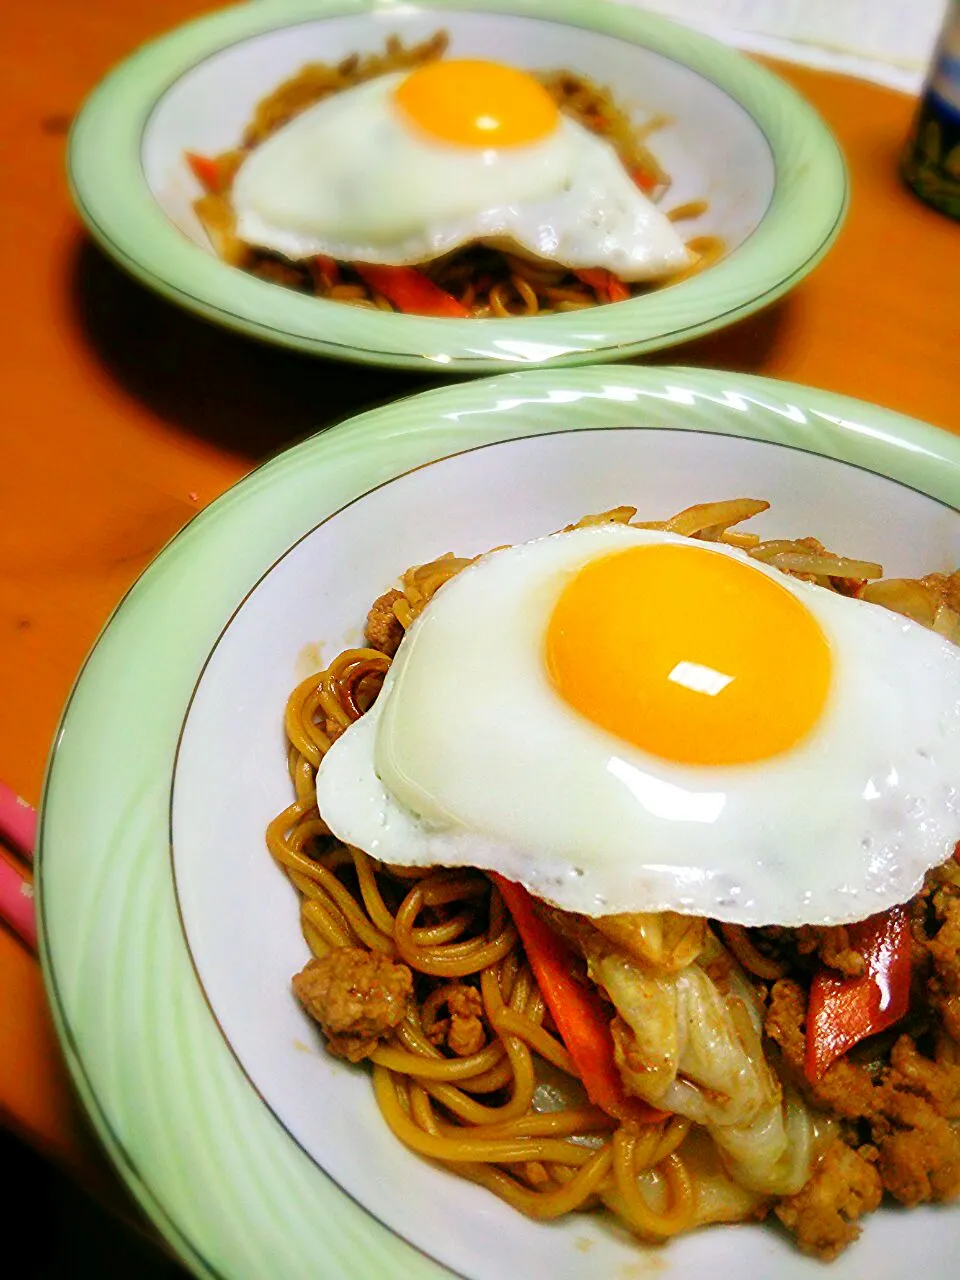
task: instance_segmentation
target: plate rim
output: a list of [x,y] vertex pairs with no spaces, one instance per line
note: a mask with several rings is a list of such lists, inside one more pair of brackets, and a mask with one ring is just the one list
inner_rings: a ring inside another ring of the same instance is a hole
[[291,293],[218,262],[170,223],[148,189],[140,160],[142,137],[159,97],[189,70],[222,49],[269,30],[325,18],[397,12],[394,0],[272,0],[271,6],[241,4],[189,22],[145,44],[107,74],[86,99],[71,129],[67,157],[68,180],[75,205],[92,236],[125,270],[166,299],[245,335],[310,353],[390,367],[476,373],[518,367],[551,367],[620,359],[684,341],[729,325],[778,299],[818,264],[839,234],[849,203],[849,181],[843,157],[834,135],[811,105],[774,73],[715,40],[656,15],[605,0],[435,0],[401,7],[403,13],[462,11],[535,18],[586,29],[648,47],[704,76],[741,105],[764,135],[775,162],[775,191],[760,226],[726,260],[699,276],[644,297],[590,312],[589,324],[576,314],[466,322],[373,313]]
[[[90,1062],[91,1000],[100,1001],[96,968],[88,971],[78,989],[69,964],[89,942],[94,924],[110,946],[121,945],[107,908],[98,896],[86,901],[87,921],[64,923],[62,895],[69,892],[74,821],[90,797],[70,795],[69,756],[76,756],[73,738],[87,716],[87,733],[97,738],[98,729],[78,702],[87,684],[103,676],[93,670],[104,647],[140,598],[170,596],[169,577],[192,544],[195,557],[212,542],[217,522],[242,539],[248,506],[292,489],[300,504],[335,502],[328,515],[346,504],[332,495],[305,494],[300,477],[307,458],[314,469],[346,457],[353,498],[412,468],[393,459],[391,450],[399,441],[423,455],[418,466],[489,442],[578,429],[577,397],[555,398],[564,389],[602,404],[606,421],[580,426],[691,429],[656,420],[623,423],[624,404],[647,396],[695,409],[700,400],[717,406],[727,421],[715,433],[769,440],[743,409],[778,414],[788,434],[810,433],[803,446],[810,452],[862,465],[864,452],[878,459],[868,469],[909,485],[955,508],[960,507],[960,439],[925,423],[845,397],[754,376],[693,369],[597,367],[556,373],[530,371],[431,389],[347,419],[262,464],[195,517],[167,545],[117,604],[77,677],[57,729],[45,779],[39,831],[37,878],[41,962],[55,1022],[77,1089],[99,1135],[132,1192],[181,1258],[201,1276],[226,1275],[200,1246],[217,1230],[209,1222],[194,1223],[189,1231],[165,1208],[170,1172],[147,1167],[117,1130],[117,1099],[100,1063]],[[415,1277],[453,1275],[351,1203],[364,1236],[380,1236],[371,1247],[389,1255],[393,1274]],[[198,1001],[224,1055],[233,1058],[199,986],[174,901],[171,935],[178,950],[177,991]],[[311,1159],[288,1153],[287,1179],[312,1184],[311,1197],[330,1202],[339,1215],[349,1197]],[[188,698],[224,624],[259,573],[231,600],[229,587],[220,586],[219,620],[187,682]],[[295,1144],[242,1074],[231,1082],[248,1111],[268,1111],[270,1129],[282,1149]],[[176,732],[161,753],[168,752],[160,808],[167,815],[176,747],[187,702],[175,713]],[[152,853],[171,876],[166,822],[149,837]],[[556,420],[539,431],[510,426],[532,404],[538,417]],[[337,1274],[362,1280],[364,1264],[341,1258]],[[196,1144],[202,1139],[187,1130],[177,1141]],[[486,417],[481,430],[469,420],[471,414]],[[264,568],[277,558],[264,550]],[[183,1129],[187,1114],[173,1118]],[[211,1072],[210,1063],[190,1069]]]

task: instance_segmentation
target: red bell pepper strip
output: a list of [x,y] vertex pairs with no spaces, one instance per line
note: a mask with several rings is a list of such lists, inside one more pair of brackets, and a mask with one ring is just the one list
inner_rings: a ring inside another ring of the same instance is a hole
[[655,176],[640,168],[636,168],[632,170],[630,175],[635,185],[642,191],[648,194],[655,190],[658,185],[658,180]]
[[208,194],[219,194],[221,185],[219,167],[216,159],[189,152],[185,152],[185,158],[194,175]]
[[470,313],[455,297],[442,289],[421,272],[412,267],[402,267],[354,263],[353,268],[369,286],[381,294],[401,311],[410,314],[430,316],[466,318]]
[[591,1102],[619,1120],[646,1124],[659,1121],[667,1115],[638,1099],[626,1096],[616,1064],[609,1011],[595,989],[579,982],[572,972],[572,953],[564,941],[534,912],[532,898],[523,886],[490,872],[510,912],[542,994],[566,1048],[573,1060]]
[[864,958],[866,969],[861,977],[844,978],[824,967],[813,978],[808,1004],[805,1072],[809,1081],[816,1082],[831,1064],[863,1039],[886,1029],[902,1018],[908,1009],[911,980],[911,941],[907,908],[901,905],[849,926],[850,943]]
[[339,265],[333,258],[326,255],[315,255],[312,260],[312,265],[316,275],[320,277],[328,289],[341,282],[341,275]]
[[606,268],[586,268],[573,271],[575,275],[582,281],[602,294],[611,302],[617,302],[629,299],[631,295],[628,286]]

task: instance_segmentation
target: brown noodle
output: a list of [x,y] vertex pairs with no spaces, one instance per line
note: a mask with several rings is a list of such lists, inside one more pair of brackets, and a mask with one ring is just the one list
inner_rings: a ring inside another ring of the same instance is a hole
[[[337,64],[308,64],[259,103],[239,147],[216,158],[217,187],[195,202],[195,209],[220,258],[253,274],[293,289],[358,307],[394,311],[394,305],[366,284],[347,263],[339,263],[336,278],[311,263],[296,262],[243,243],[235,236],[235,221],[228,194],[234,175],[248,153],[304,110],[327,97],[387,73],[411,69],[442,58],[448,44],[447,32],[439,31],[419,44],[406,48],[395,34],[389,37],[383,54],[350,55]],[[587,284],[567,268],[473,244],[421,265],[420,269],[466,308],[472,318],[526,316],[577,310],[610,302],[606,290]],[[608,90],[571,71],[549,71],[536,74],[563,112],[614,146],[625,168],[656,201],[665,196],[671,180],[646,145],[648,136],[668,121],[658,116],[638,127],[615,102]],[[696,258],[692,265],[662,281],[627,286],[632,297],[686,278],[710,267],[725,254],[725,245],[719,237],[699,235],[686,242]],[[689,201],[666,212],[673,222],[697,218],[707,209],[706,201]]]
[[[688,1224],[694,1211],[693,1185],[676,1150],[685,1135],[687,1122],[674,1119],[628,1130],[588,1103],[541,1114],[534,1108],[538,1057],[571,1076],[576,1074],[566,1049],[543,1024],[545,1007],[496,888],[481,872],[393,870],[357,850],[332,843],[309,795],[316,764],[330,738],[315,718],[321,705],[340,724],[356,719],[355,685],[385,668],[384,656],[366,649],[343,653],[328,671],[299,684],[288,702],[287,723],[292,726],[291,775],[299,798],[269,825],[266,844],[300,891],[303,932],[315,956],[337,946],[361,946],[400,958],[414,970],[422,996],[394,1037],[371,1054],[376,1098],[387,1124],[401,1141],[420,1154],[448,1164],[534,1218],[548,1219],[597,1204],[613,1185],[629,1209],[631,1226],[649,1238],[666,1238]],[[447,1058],[430,1042],[424,1030],[452,978],[478,981],[490,1037],[483,1049],[465,1058]],[[667,1212],[656,1212],[637,1189],[636,1174],[656,1167],[671,1189]]]

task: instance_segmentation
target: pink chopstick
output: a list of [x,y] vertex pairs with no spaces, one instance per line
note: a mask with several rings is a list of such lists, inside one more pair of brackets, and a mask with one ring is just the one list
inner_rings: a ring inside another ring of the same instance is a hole
[[[37,948],[37,933],[33,885],[25,874],[4,857],[0,855],[0,917],[32,950]],[[37,822],[36,810],[5,784],[0,781],[0,839],[26,860],[32,860],[36,838]]]
[[32,859],[36,840],[37,816],[35,809],[4,783],[0,780],[0,838],[16,852],[28,860]]
[[30,948],[35,950],[37,946],[37,934],[32,885],[26,877],[9,862],[0,855],[0,917]]

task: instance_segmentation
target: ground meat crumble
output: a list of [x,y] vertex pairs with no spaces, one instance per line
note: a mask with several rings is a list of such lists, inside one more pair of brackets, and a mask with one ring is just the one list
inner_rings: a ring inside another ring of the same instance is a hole
[[773,1212],[794,1236],[801,1249],[829,1262],[859,1235],[858,1219],[879,1207],[883,1192],[882,1179],[872,1160],[876,1155],[867,1147],[863,1154],[836,1138],[826,1150],[814,1174],[801,1191],[778,1202]]
[[443,998],[437,1009],[446,1007],[447,1016],[435,1018],[425,1029],[428,1038],[436,1047],[445,1047],[457,1057],[467,1057],[479,1052],[484,1047],[487,1038],[483,1018],[483,1001],[480,993],[476,988],[460,983],[454,983],[443,989]]
[[404,635],[404,629],[393,610],[393,606],[396,601],[403,598],[403,593],[396,589],[390,589],[375,600],[368,614],[365,627],[365,640],[369,647],[380,651],[391,657],[395,654]]
[[381,1041],[400,1024],[408,1010],[413,990],[412,973],[406,965],[395,963],[382,954],[357,947],[338,947],[319,958],[312,959],[292,980],[294,992],[305,1008],[321,1025],[332,1053],[356,1062],[370,1055]]
[[[910,1013],[897,1028],[868,1041],[830,1066],[817,1083],[811,1084],[804,1075],[807,993],[800,980],[785,977],[773,983],[767,997],[765,1033],[778,1046],[787,1073],[815,1107],[840,1118],[841,1140],[830,1148],[815,1176],[797,1196],[786,1198],[774,1210],[803,1248],[825,1258],[832,1257],[858,1234],[857,1218],[873,1209],[884,1191],[905,1206],[960,1197],[960,909],[960,875],[954,859],[929,874],[923,889],[911,905],[914,979]],[[825,964],[840,958],[835,967],[845,972],[843,934],[796,930],[793,940],[763,930],[772,946],[814,947]]]

